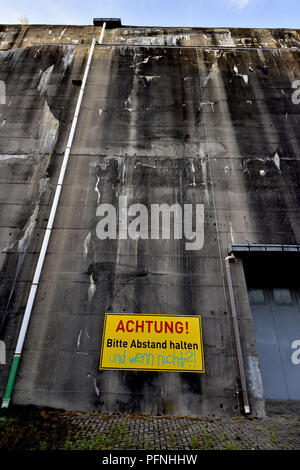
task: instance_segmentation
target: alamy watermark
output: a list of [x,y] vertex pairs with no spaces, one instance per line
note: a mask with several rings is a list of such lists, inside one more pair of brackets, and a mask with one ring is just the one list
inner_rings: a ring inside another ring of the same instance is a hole
[[300,104],[300,80],[294,80],[292,84],[292,88],[295,89],[295,90],[292,95],[292,103],[296,105]]
[[129,238],[133,240],[144,239],[158,240],[156,239],[169,240],[172,238],[175,240],[186,239],[185,250],[201,250],[204,245],[204,204],[184,204],[183,207],[177,203],[170,205],[165,203],[161,204],[151,204],[150,210],[143,204],[137,203],[128,205],[127,196],[120,196],[117,209],[110,203],[104,203],[98,206],[96,215],[102,219],[97,223],[96,230],[97,237],[101,240],[110,239],[117,239],[124,240]]

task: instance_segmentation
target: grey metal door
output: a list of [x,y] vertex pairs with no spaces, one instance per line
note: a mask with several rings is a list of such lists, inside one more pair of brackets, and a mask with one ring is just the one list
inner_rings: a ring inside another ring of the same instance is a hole
[[300,290],[296,289],[278,288],[272,289],[249,289],[249,296],[253,317],[255,333],[265,394],[266,399],[281,400],[300,400]]

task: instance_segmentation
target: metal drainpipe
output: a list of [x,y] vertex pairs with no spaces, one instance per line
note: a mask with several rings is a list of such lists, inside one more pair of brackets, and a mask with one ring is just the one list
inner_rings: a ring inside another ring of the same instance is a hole
[[[10,402],[16,375],[18,368],[25,338],[32,310],[46,254],[49,241],[51,234],[61,191],[67,166],[79,115],[81,105],[87,79],[96,41],[93,38],[80,90],[74,115],[66,148],[55,193],[47,226],[35,272],[24,315],[9,375],[4,395],[2,401],[1,408],[8,408]],[[103,43],[102,42],[106,25],[104,22],[102,29],[99,43]]]
[[235,301],[230,268],[230,261],[235,259],[233,254],[226,257],[225,260],[226,269],[229,291],[232,314],[234,331],[238,362],[239,371],[241,383],[243,399],[244,407],[245,414],[250,414],[250,409],[247,389],[245,375],[241,345],[238,325]]
[[104,22],[102,27],[101,36],[100,34],[99,44],[102,44],[103,39],[106,26],[106,22]]

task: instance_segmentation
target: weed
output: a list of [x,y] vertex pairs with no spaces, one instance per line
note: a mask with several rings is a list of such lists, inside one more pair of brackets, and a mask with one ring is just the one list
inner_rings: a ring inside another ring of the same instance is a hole
[[241,445],[233,442],[229,440],[228,440],[225,446],[224,445],[224,450],[242,450],[242,449]]
[[142,444],[141,440],[138,440],[136,445],[138,450],[141,450],[143,447],[143,442]]
[[210,435],[206,430],[203,435],[204,445],[204,449],[207,450],[212,449],[213,447],[213,441]]
[[104,434],[97,434],[93,436],[81,438],[78,434],[74,436],[69,436],[65,442],[63,449],[66,450],[110,450],[121,443],[124,440],[127,429],[127,420],[124,420],[120,425],[112,428],[108,433]]
[[223,448],[226,442],[227,437],[226,435],[222,433],[222,434],[219,435],[219,440],[222,445]]
[[192,435],[191,446],[192,449],[196,449],[199,448],[199,441],[197,436],[193,433]]
[[39,449],[42,450],[47,450],[47,448],[48,446],[46,441],[40,441],[39,445]]
[[277,429],[274,429],[270,427],[268,427],[267,430],[269,434],[271,442],[274,444],[276,444],[278,441],[278,434],[276,430]]
[[171,449],[173,449],[175,445],[176,442],[174,433],[172,432],[169,439],[169,444]]
[[149,450],[150,448],[150,439],[148,435],[145,436],[145,441],[144,448],[145,450]]
[[230,440],[227,435],[223,434],[220,434],[219,439],[223,450],[242,450],[242,449],[241,445]]

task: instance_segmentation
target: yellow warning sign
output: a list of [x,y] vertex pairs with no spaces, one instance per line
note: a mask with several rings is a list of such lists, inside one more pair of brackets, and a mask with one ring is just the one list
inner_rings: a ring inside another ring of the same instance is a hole
[[204,364],[201,316],[194,316],[135,314],[106,313],[102,341],[99,370],[124,370],[196,372],[201,373],[205,372]]

